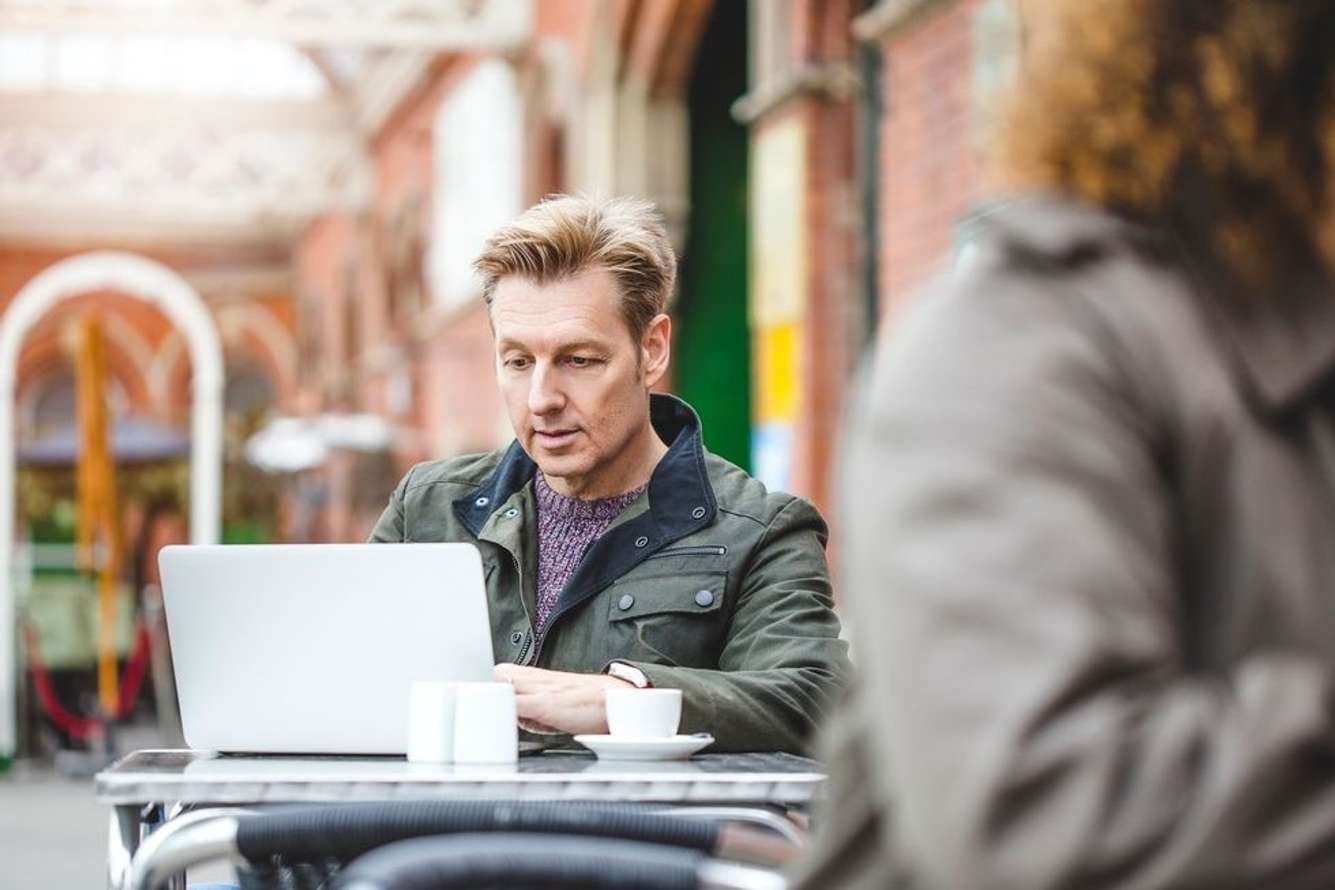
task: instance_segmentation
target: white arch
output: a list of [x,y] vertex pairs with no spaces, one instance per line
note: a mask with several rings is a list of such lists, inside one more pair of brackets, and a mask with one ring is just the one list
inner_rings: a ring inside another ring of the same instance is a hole
[[192,543],[215,543],[219,540],[221,513],[223,352],[216,325],[198,293],[182,278],[164,265],[127,252],[97,251],[64,259],[38,274],[21,289],[0,317],[0,757],[15,750],[14,591],[11,565],[16,514],[15,483],[15,398],[20,350],[25,336],[52,307],[69,298],[92,291],[112,289],[156,305],[185,336],[192,361],[193,383],[190,485],[190,535]]

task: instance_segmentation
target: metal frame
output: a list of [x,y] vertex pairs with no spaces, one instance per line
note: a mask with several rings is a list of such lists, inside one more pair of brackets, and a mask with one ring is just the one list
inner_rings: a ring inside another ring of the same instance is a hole
[[768,830],[796,846],[804,846],[807,840],[806,835],[792,820],[770,809],[742,806],[684,806],[655,809],[656,813],[717,821],[726,821],[748,824]]
[[[335,210],[361,210],[367,206],[373,176],[366,143],[441,53],[472,51],[505,54],[519,50],[532,35],[535,17],[533,0],[215,0],[167,0],[149,5],[131,0],[0,0],[0,32],[60,35],[89,32],[114,36],[130,33],[260,37],[287,43],[310,59],[331,87],[327,96],[306,100],[261,100],[107,92],[88,94],[54,90],[0,96],[0,169],[0,235],[56,243],[114,237],[117,242],[289,240],[310,218]],[[360,74],[343,80],[321,53],[339,51],[360,59]]]
[[[222,856],[230,855],[226,827],[204,828],[205,822],[220,815],[236,816],[248,811],[235,805],[447,798],[637,802],[655,811],[699,818],[712,818],[765,828],[789,843],[802,844],[805,835],[785,813],[810,805],[824,777],[815,762],[783,754],[703,755],[695,764],[627,764],[611,772],[598,771],[590,756],[570,751],[522,758],[518,765],[454,769],[387,759],[303,759],[292,765],[280,758],[223,758],[180,751],[142,751],[127,757],[96,776],[97,799],[114,807],[109,826],[108,865],[109,887],[124,890],[149,875],[167,873],[153,858],[168,854],[176,864],[197,843]],[[719,862],[700,875],[706,886],[758,890],[785,886],[772,882],[772,872]],[[233,767],[217,773],[189,771],[197,762]],[[151,801],[181,801],[170,813]],[[169,759],[154,772],[153,761],[164,756]],[[184,806],[193,810],[187,816],[175,816]],[[771,882],[746,883],[759,877]]]
[[[229,758],[218,760],[202,753],[196,760],[232,767],[225,773],[166,774],[136,769],[135,756],[182,753],[167,751],[143,751],[124,759],[96,776],[96,791],[100,802],[116,805],[179,799],[194,804],[323,803],[345,800],[393,800],[445,797],[466,799],[567,800],[722,806],[763,803],[768,806],[801,807],[808,805],[825,776],[814,767],[807,772],[764,768],[770,757],[788,757],[792,755],[716,755],[737,759],[736,771],[655,771],[652,764],[628,764],[627,769],[613,773],[540,768],[545,761],[522,757],[518,767],[479,765],[475,768],[449,769],[392,760],[353,759],[341,773],[276,768],[272,758]],[[541,755],[559,760],[584,756],[573,752]]]
[[236,845],[236,837],[240,818],[252,811],[236,808],[227,808],[186,813],[169,820],[146,838],[132,857],[121,884],[117,886],[135,890],[148,890],[165,885],[192,866],[224,859],[235,865],[245,862]]
[[[244,113],[232,120],[220,119],[189,124],[166,117],[149,124],[119,123],[77,129],[12,117],[0,130],[0,153],[12,160],[0,169],[0,233],[31,236],[34,230],[121,233],[144,239],[158,232],[190,230],[197,234],[221,233],[235,238],[282,237],[318,214],[337,209],[366,206],[371,178],[363,141],[352,125],[297,128],[268,124],[245,124]],[[97,158],[97,166],[89,167],[88,158]]]
[[[163,887],[184,889],[186,869],[207,863],[224,860],[234,865],[242,865],[247,862],[238,849],[236,841],[240,820],[254,811],[241,808],[227,808],[194,811],[172,818],[146,838],[133,854],[126,867],[109,872],[109,887],[113,890],[156,890]],[[784,890],[788,884],[780,874],[764,868],[715,859],[704,861],[699,870],[700,886],[706,890]],[[695,810],[690,815],[704,816],[706,810]]]

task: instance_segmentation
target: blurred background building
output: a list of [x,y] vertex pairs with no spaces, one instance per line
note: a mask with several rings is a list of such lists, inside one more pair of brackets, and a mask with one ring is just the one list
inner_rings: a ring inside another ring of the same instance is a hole
[[[74,708],[91,674],[96,618],[92,583],[75,566],[78,323],[96,318],[105,338],[106,389],[125,552],[117,654],[133,663],[137,626],[151,623],[155,552],[166,541],[335,541],[364,539],[399,475],[415,461],[501,446],[511,437],[494,384],[489,327],[469,266],[490,230],[549,193],[639,194],[663,209],[682,260],[671,388],[697,407],[710,448],[831,513],[830,477],[850,383],[866,345],[906,295],[950,258],[966,255],[970,214],[990,197],[982,160],[998,91],[1013,69],[1020,36],[1011,0],[0,0],[0,399],[1,530],[14,541],[0,623],[20,615],[16,634],[0,633],[0,706],[30,717],[42,710],[25,678],[38,648],[55,693]],[[26,729],[30,745],[45,722],[33,716]],[[0,724],[0,756],[14,747]]]

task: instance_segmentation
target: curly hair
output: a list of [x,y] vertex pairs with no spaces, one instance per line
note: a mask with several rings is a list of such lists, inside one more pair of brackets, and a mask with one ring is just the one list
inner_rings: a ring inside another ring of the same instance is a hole
[[1250,284],[1271,279],[1294,261],[1317,261],[1328,270],[1335,269],[1335,13],[1330,0],[1034,0],[1025,8],[1027,37],[1022,81],[1003,120],[998,149],[1002,176],[1012,185],[1055,190],[1128,215],[1164,222]]

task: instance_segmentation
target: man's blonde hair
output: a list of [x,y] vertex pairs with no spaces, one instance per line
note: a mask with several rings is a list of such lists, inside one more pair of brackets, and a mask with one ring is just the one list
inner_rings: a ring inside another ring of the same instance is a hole
[[661,218],[652,202],[633,198],[594,199],[582,196],[556,195],[539,202],[491,236],[473,266],[482,279],[484,301],[490,306],[499,280],[515,274],[541,284],[565,279],[599,267],[608,271],[617,282],[622,298],[622,315],[634,340],[637,344],[654,317],[664,312],[676,279],[676,259]]

